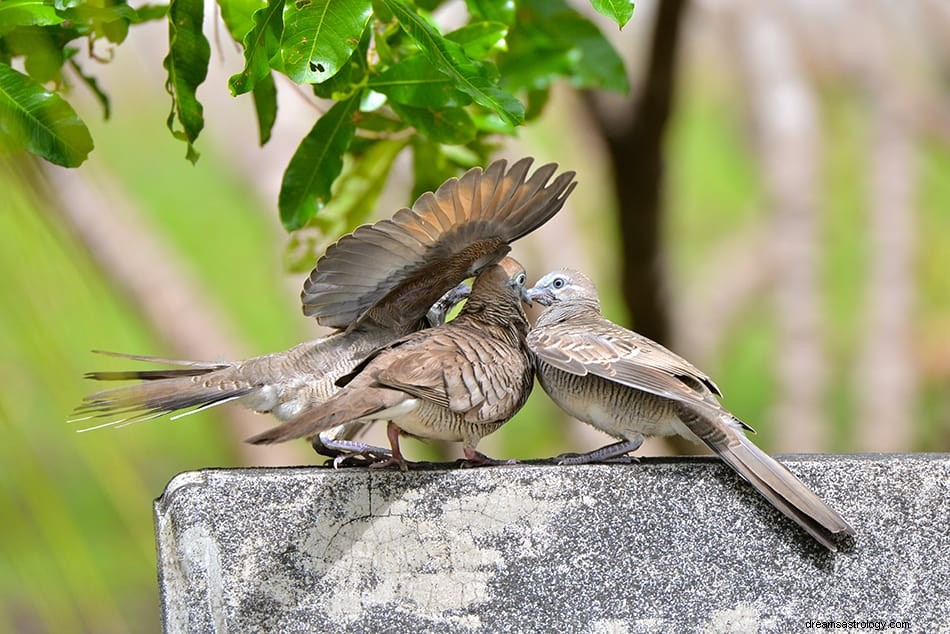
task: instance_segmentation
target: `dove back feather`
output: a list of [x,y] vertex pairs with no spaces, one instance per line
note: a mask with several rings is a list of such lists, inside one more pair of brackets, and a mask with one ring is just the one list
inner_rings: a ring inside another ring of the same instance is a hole
[[526,157],[509,166],[506,160],[496,161],[485,169],[475,168],[420,197],[411,208],[400,209],[391,219],[360,227],[328,248],[305,283],[301,296],[304,314],[315,318],[321,325],[346,330],[377,327],[404,333],[412,331],[436,300],[463,280],[500,261],[509,252],[509,244],[544,224],[560,209],[575,186],[574,172],[564,172],[552,181],[558,165],[548,163],[528,175],[533,159]]

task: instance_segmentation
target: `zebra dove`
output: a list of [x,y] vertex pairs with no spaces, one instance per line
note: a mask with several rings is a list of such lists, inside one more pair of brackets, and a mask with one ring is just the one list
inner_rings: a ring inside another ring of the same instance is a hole
[[703,442],[777,508],[829,550],[837,550],[828,534],[855,534],[846,521],[781,464],[762,451],[748,439],[743,431],[752,429],[721,406],[718,399],[722,395],[713,381],[690,363],[660,345],[602,317],[596,288],[587,276],[571,270],[558,270],[545,275],[528,293],[529,298],[546,307],[526,339],[535,357],[537,376],[544,390],[565,412],[621,440],[587,454],[564,456],[562,463],[578,464],[620,456],[639,448],[645,436],[677,434],[695,442]]
[[312,436],[325,429],[351,422],[366,423],[388,420],[387,434],[392,448],[392,457],[373,466],[397,465],[405,471],[408,464],[402,456],[399,445],[399,434],[462,442],[466,460],[472,464],[494,464],[498,463],[475,450],[478,441],[510,419],[525,403],[532,387],[534,374],[532,358],[525,344],[528,324],[521,302],[525,299],[525,271],[513,258],[507,257],[498,264],[490,266],[476,277],[469,299],[457,317],[444,325],[410,334],[374,352],[352,371],[337,382],[343,388],[322,405],[304,412],[288,422],[249,439],[253,443],[271,443]]
[[[511,165],[500,159],[484,170],[476,168],[420,197],[411,208],[400,209],[392,218],[360,227],[330,246],[306,281],[301,297],[304,313],[336,331],[326,337],[298,345],[288,350],[234,362],[202,362],[108,353],[130,359],[179,366],[174,369],[87,373],[85,377],[100,380],[138,380],[142,383],[97,392],[86,397],[75,413],[77,421],[108,417],[113,420],[87,429],[132,424],[183,410],[177,417],[233,401],[258,412],[274,414],[281,421],[292,420],[330,398],[338,389],[333,383],[374,350],[427,325],[426,317],[438,320],[465,293],[453,287],[488,266],[500,261],[510,249],[509,243],[529,233],[550,219],[562,206],[576,184],[573,172],[564,172],[552,180],[557,164],[546,164],[528,175],[533,159],[524,158]],[[328,455],[350,451],[371,451],[376,449],[348,440],[358,425],[313,440],[317,450]]]

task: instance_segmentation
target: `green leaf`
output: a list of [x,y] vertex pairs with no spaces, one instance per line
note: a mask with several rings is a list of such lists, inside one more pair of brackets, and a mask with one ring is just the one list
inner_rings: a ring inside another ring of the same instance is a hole
[[4,0],[0,5],[0,36],[4,35],[19,26],[45,26],[59,24],[65,19],[58,15],[55,8],[50,0]]
[[541,114],[549,99],[550,95],[550,88],[546,87],[541,89],[529,90],[527,96],[527,105],[526,120],[533,120]]
[[514,22],[515,14],[515,4],[514,0],[465,0],[469,13],[473,16],[482,20],[498,22],[511,26]]
[[231,76],[228,83],[232,95],[236,96],[253,90],[256,83],[270,73],[270,61],[279,51],[281,34],[283,30],[283,22],[284,0],[268,0],[267,5],[253,13],[253,26],[247,33],[243,41],[244,47],[245,66],[242,72]]
[[371,30],[368,26],[364,31],[359,44],[337,73],[322,83],[313,84],[313,91],[316,96],[325,99],[332,99],[336,101],[341,101],[351,96],[354,92],[361,91],[366,82],[367,68],[366,56],[371,37]]
[[304,226],[331,198],[331,186],[342,170],[343,164],[342,158],[353,138],[356,127],[353,119],[360,101],[360,94],[356,93],[344,101],[338,102],[318,120],[310,132],[302,141],[291,160],[284,175],[278,202],[281,220],[287,230],[292,231]]
[[418,54],[401,61],[369,80],[367,86],[385,95],[393,102],[418,107],[430,107],[435,109],[464,106],[472,102],[466,94],[456,89],[454,82],[445,74],[433,67],[426,56]]
[[254,26],[253,14],[257,11],[266,7],[266,0],[216,0],[221,12],[221,17],[233,39],[237,42],[243,44],[246,36]]
[[444,37],[461,45],[466,55],[474,59],[480,59],[485,57],[494,50],[504,45],[504,38],[508,30],[507,25],[499,22],[475,22],[467,25],[455,31],[449,33]]
[[523,0],[519,6],[519,19],[506,38],[510,50],[500,61],[506,86],[512,90],[534,90],[546,88],[556,76],[566,76],[575,86],[601,88],[623,92],[629,91],[628,79],[620,57],[594,24],[569,7],[563,0]]
[[[187,143],[186,158],[193,163],[199,158],[193,145],[204,125],[203,109],[196,96],[197,87],[206,79],[211,47],[202,32],[204,0],[172,0],[169,9],[169,40],[170,50],[163,63],[168,73],[166,89],[172,98],[172,106],[166,125],[175,137]],[[180,125],[180,130],[175,125],[176,117]]]
[[145,6],[138,10],[131,7],[123,0],[116,0],[104,6],[88,3],[72,3],[64,4],[61,15],[85,31],[90,30],[95,37],[104,37],[114,43],[120,43],[124,41],[127,35],[130,24],[140,23],[150,19],[154,19],[164,14],[165,7]]
[[620,29],[629,21],[633,14],[634,8],[634,4],[633,0],[590,0],[592,7],[599,13],[615,21]]
[[0,63],[0,137],[5,138],[12,146],[4,149],[15,151],[26,150],[55,164],[67,167],[76,167],[85,160],[94,147],[92,139],[86,126],[69,104],[59,96],[46,90],[42,85],[5,64]]
[[321,83],[336,74],[358,46],[363,32],[372,14],[371,0],[293,0],[286,4],[283,17],[284,29],[281,44],[281,52],[286,74],[297,83]]
[[439,143],[452,144],[464,144],[474,139],[477,132],[476,126],[470,115],[463,108],[451,108],[441,109],[419,108],[396,103],[390,103],[391,108],[403,119],[431,139]]
[[259,142],[261,146],[265,145],[270,139],[272,129],[276,119],[277,105],[277,94],[273,75],[269,73],[262,79],[257,82],[252,93],[258,122]]
[[356,113],[355,120],[357,128],[369,131],[391,133],[403,130],[409,127],[407,123],[399,119],[390,117],[378,112],[361,112]]
[[332,199],[309,224],[319,227],[324,235],[335,237],[352,230],[367,220],[374,208],[396,157],[407,144],[408,140],[383,140],[372,143],[361,156],[357,157],[336,181],[334,185]]
[[458,89],[470,95],[476,103],[496,112],[508,123],[514,126],[524,121],[524,105],[512,95],[492,84],[481,67],[466,56],[461,46],[441,36],[438,31],[421,18],[402,0],[380,0],[393,13],[403,29],[436,67],[453,79]]
[[60,72],[65,59],[64,54],[65,41],[59,41],[55,36],[61,27],[55,25],[50,27],[20,27],[9,33],[4,39],[4,47],[15,55],[19,54],[24,56],[24,67],[28,75],[33,79],[41,83],[53,81],[58,83],[62,81]]

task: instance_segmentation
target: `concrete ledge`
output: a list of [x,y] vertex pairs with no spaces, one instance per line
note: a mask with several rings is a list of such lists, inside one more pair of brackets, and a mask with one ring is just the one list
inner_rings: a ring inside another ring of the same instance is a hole
[[170,632],[289,632],[344,631],[533,632],[810,631],[809,621],[906,622],[903,631],[950,633],[950,454],[850,456],[789,456],[782,460],[845,517],[858,533],[837,555],[827,552],[771,507],[729,469],[713,459],[644,459],[640,464],[563,467],[539,465],[409,472],[314,468],[207,470],[176,475],[155,505],[164,629]]

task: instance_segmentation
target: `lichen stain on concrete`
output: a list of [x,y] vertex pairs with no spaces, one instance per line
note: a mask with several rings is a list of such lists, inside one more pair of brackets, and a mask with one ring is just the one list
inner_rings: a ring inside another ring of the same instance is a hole
[[764,630],[768,623],[764,623],[759,610],[753,605],[740,603],[734,608],[715,611],[711,613],[703,631],[713,634],[727,633],[732,634],[755,634]]
[[182,563],[186,576],[193,578],[205,577],[207,605],[208,612],[215,621],[215,632],[225,632],[224,587],[220,555],[217,542],[208,527],[200,524],[188,528],[183,532],[179,541],[179,559]]
[[423,500],[421,496],[432,495],[432,489],[407,489],[394,499],[373,501],[385,514],[374,516],[364,513],[333,525],[314,526],[301,545],[298,563],[323,580],[331,592],[318,599],[332,621],[344,625],[358,621],[372,607],[383,606],[466,628],[480,628],[481,620],[471,609],[490,598],[492,576],[515,561],[504,556],[506,540],[517,540],[520,559],[534,556],[547,540],[549,521],[564,507],[544,490],[547,483],[537,481],[526,484],[507,482],[489,491],[467,492],[436,501],[437,512],[433,512],[433,500]]
[[631,630],[627,622],[621,619],[599,619],[590,623],[585,632],[591,634],[630,634]]

